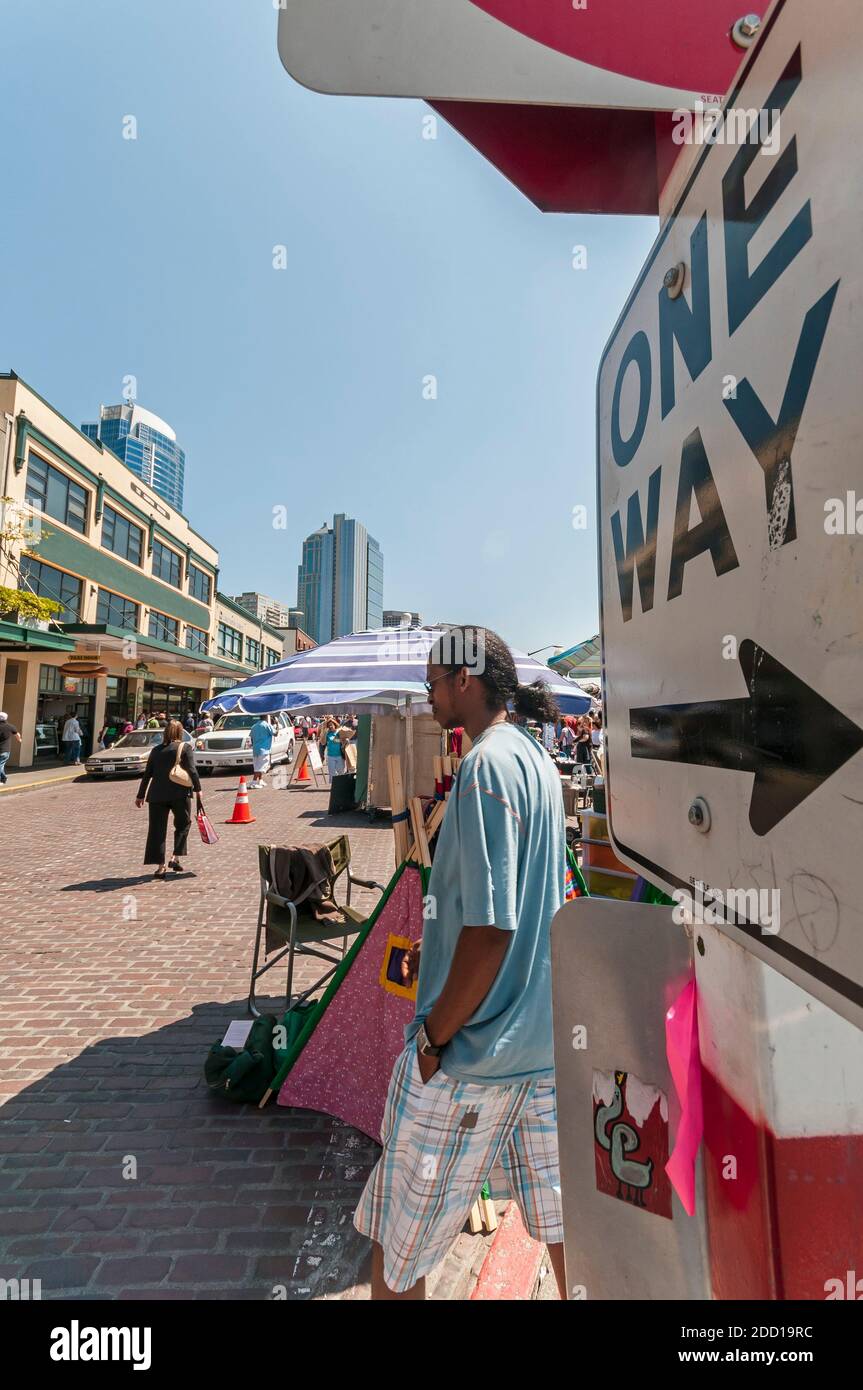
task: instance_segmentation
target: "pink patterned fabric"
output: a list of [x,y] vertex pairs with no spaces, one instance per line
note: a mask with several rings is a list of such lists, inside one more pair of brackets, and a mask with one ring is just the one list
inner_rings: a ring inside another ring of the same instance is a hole
[[404,869],[371,932],[281,1088],[277,1104],[307,1108],[336,1116],[379,1142],[385,1101],[395,1059],[404,1047],[404,1028],[415,1015],[414,1001],[389,992],[379,981],[390,936],[407,938],[412,942],[421,939],[423,926],[423,897],[420,873],[416,868]]

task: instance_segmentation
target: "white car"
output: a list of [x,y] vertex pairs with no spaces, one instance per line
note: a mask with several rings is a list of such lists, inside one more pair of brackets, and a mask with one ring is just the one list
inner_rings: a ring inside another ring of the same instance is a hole
[[[149,730],[145,729],[124,735],[108,748],[95,752],[84,761],[85,775],[95,778],[114,775],[131,774],[140,775],[144,771],[151,749],[163,742],[163,730]],[[190,735],[184,731],[184,742],[192,743]]]
[[[253,756],[250,731],[259,716],[239,713],[222,715],[217,721],[212,732],[197,734],[194,745],[196,765],[199,771],[210,772],[222,770],[251,769]],[[274,729],[274,737],[270,755],[272,765],[293,760],[295,743],[293,724],[282,712],[269,717]]]

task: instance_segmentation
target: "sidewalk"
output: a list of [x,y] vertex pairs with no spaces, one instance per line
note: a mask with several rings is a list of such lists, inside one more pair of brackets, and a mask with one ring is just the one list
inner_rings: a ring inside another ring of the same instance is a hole
[[6,765],[7,783],[0,788],[0,797],[11,792],[31,789],[36,787],[71,781],[79,777],[84,778],[83,766],[70,766],[66,765],[20,769]]
[[[142,864],[146,820],[133,804],[134,783],[74,780],[32,791],[25,816],[0,812],[4,845],[4,1003],[0,1016],[2,1128],[0,1132],[0,1278],[41,1278],[43,1298],[316,1300],[368,1298],[370,1246],[351,1226],[353,1210],[380,1148],[363,1134],[327,1116],[270,1104],[264,1111],[220,1102],[209,1094],[202,1079],[203,1058],[232,1018],[244,1018],[258,895],[257,843],[318,843],[337,829],[348,830],[357,875],[386,882],[393,871],[393,830],[362,815],[325,817],[328,792],[297,790],[256,792],[254,826],[224,826],[237,790],[233,777],[204,779],[204,800],[221,839],[216,847],[190,841],[189,872],[168,883],[155,882]],[[470,1297],[489,1238],[462,1235],[430,1291],[434,1299]],[[360,889],[356,905],[371,907],[377,895]]]

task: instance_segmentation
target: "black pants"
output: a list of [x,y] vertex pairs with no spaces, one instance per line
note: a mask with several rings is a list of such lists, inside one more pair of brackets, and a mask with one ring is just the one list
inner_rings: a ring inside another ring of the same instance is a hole
[[182,856],[186,854],[189,829],[191,824],[191,798],[187,794],[167,802],[148,802],[149,822],[144,864],[161,864],[167,862],[166,845],[169,812],[173,812],[174,824],[174,856]]

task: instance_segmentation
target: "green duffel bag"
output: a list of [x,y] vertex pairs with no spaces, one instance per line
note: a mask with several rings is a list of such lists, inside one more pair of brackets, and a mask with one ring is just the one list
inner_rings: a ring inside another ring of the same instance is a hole
[[277,1019],[272,1015],[263,1015],[254,1021],[244,1047],[240,1049],[215,1044],[211,1048],[204,1065],[204,1075],[208,1088],[234,1102],[257,1103],[262,1099],[276,1073],[277,1064],[273,1046],[273,1032]]
[[315,1002],[306,1000],[291,1007],[283,1016],[277,1029],[274,1050],[277,1070],[281,1067],[295,1043],[305,1025],[309,1015],[316,1006]]

